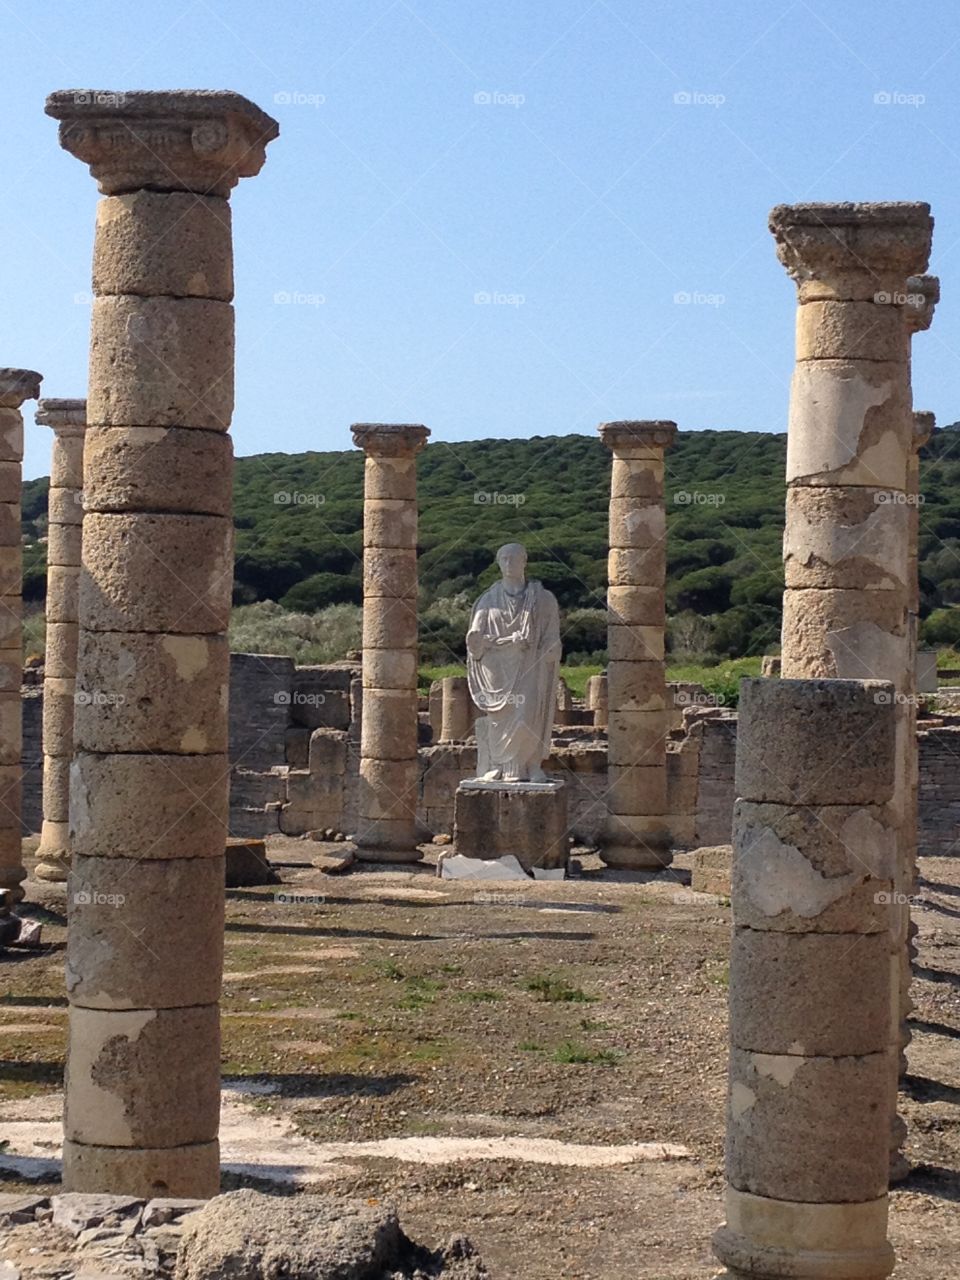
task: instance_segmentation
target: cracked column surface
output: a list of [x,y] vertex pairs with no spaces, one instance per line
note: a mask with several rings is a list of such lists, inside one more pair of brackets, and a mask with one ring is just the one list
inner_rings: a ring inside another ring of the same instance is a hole
[[730,1056],[726,1152],[726,1223],[714,1236],[714,1250],[734,1278],[788,1276],[810,1280],[878,1280],[893,1271],[894,1254],[886,1239],[889,1127],[896,1083],[890,1065],[896,971],[890,962],[889,915],[898,851],[898,824],[890,806],[895,784],[896,717],[892,684],[880,681],[760,679],[741,682],[733,837],[733,933],[730,973]]
[[417,590],[417,492],[416,457],[431,433],[425,426],[414,424],[356,424],[351,427],[354,443],[365,451],[364,492],[363,629],[362,674],[363,684],[357,842],[361,857],[375,862],[418,862],[416,807],[418,793]]
[[71,858],[69,835],[69,772],[73,754],[76,658],[78,641],[78,602],[81,561],[83,454],[86,413],[85,399],[40,399],[34,420],[54,430],[48,503],[46,634],[43,693],[43,821],[34,874],[40,880],[59,882],[67,881]]
[[[909,531],[908,470],[913,444],[907,316],[911,309],[908,281],[926,268],[934,225],[927,205],[920,203],[778,205],[769,216],[779,258],[798,286],[797,361],[792,383],[788,429],[782,649],[782,677],[881,679],[893,683],[897,727],[896,780],[893,800],[900,850],[894,897],[888,907],[890,949],[895,966],[906,947],[906,878],[911,719],[907,712],[910,693],[908,623]],[[907,1128],[894,1109],[891,1116],[891,1176],[903,1174],[900,1148]],[[899,992],[898,984],[892,1034],[899,1054]]]
[[202,1197],[219,1191],[219,1002],[222,966],[227,782],[228,624],[232,591],[232,448],[228,432],[233,406],[233,277],[229,194],[240,177],[257,174],[278,124],[243,96],[215,91],[130,92],[61,91],[48,98],[47,113],[60,121],[60,145],[89,165],[103,195],[97,210],[93,268],[94,295],[84,467],[84,510],[69,837],[72,844],[66,977],[70,1008],[63,1181],[69,1191]]
[[22,884],[26,875],[22,860],[21,805],[22,785],[22,720],[21,689],[23,673],[22,629],[22,540],[21,507],[22,466],[24,434],[21,407],[26,400],[38,398],[42,376],[34,371],[16,368],[0,368],[0,891],[7,891],[8,902],[23,900]]
[[672,860],[671,835],[667,813],[666,742],[668,732],[664,660],[666,547],[666,520],[664,506],[664,452],[675,440],[677,424],[667,421],[621,421],[600,424],[599,435],[613,455],[609,520],[607,712],[608,758],[608,814],[601,837],[600,855],[607,865],[622,868],[666,868]]

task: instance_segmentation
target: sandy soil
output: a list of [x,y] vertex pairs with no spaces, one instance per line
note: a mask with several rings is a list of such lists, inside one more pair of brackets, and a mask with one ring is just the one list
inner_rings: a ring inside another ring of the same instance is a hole
[[[306,1193],[340,1192],[393,1199],[410,1234],[429,1242],[464,1230],[476,1241],[494,1277],[522,1280],[705,1280],[716,1273],[709,1237],[720,1221],[729,907],[688,892],[684,867],[650,882],[603,879],[595,861],[585,858],[583,878],[562,883],[475,885],[436,880],[430,867],[387,871],[367,868],[334,879],[308,866],[315,845],[280,838],[272,851],[285,885],[229,892],[224,995],[224,1074],[230,1083],[230,1112],[251,1144],[237,1148],[236,1170],[259,1164],[259,1176],[226,1170],[223,1185],[290,1189],[296,1162],[277,1137],[299,1141],[318,1167]],[[901,1107],[910,1124],[909,1154],[917,1169],[892,1200],[891,1235],[900,1260],[897,1274],[916,1280],[944,1280],[960,1271],[960,860],[924,860],[913,1045]],[[63,890],[33,885],[46,905],[45,949],[35,955],[5,959],[0,1007],[0,1138],[12,1136],[0,1190],[27,1186],[10,1165],[31,1139],[54,1158],[65,1036]],[[691,1153],[663,1159],[594,1150],[671,1143]],[[263,1160],[256,1160],[258,1117],[263,1123]]]

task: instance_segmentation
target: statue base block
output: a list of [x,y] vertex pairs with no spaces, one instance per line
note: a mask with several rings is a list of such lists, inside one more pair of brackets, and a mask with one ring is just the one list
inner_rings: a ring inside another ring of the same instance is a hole
[[469,780],[460,783],[455,794],[454,845],[457,854],[476,859],[493,860],[509,855],[515,857],[525,871],[532,872],[534,868],[566,868],[569,851],[569,835],[567,815],[567,787],[561,779],[543,783]]

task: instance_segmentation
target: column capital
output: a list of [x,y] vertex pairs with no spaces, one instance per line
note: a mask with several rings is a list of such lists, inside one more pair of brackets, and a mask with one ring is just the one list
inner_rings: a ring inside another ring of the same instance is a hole
[[776,206],[769,215],[769,229],[775,238],[779,260],[803,291],[817,297],[869,299],[879,302],[894,302],[898,299],[884,295],[902,290],[908,277],[925,271],[930,254],[933,224],[929,204],[918,202],[808,203]]
[[89,165],[103,195],[111,195],[143,189],[161,192],[185,191],[227,198],[240,177],[257,175],[264,162],[266,145],[280,134],[277,122],[246,98],[233,92],[184,90],[115,92],[90,90],[60,90],[48,96],[45,112],[60,122],[60,146]]
[[909,333],[913,334],[928,330],[931,325],[936,305],[940,299],[940,279],[933,275],[917,275],[909,277],[906,283],[906,303],[904,315]]
[[17,368],[0,368],[0,407],[19,409],[25,400],[38,398],[43,376],[35,371]]
[[935,415],[932,411],[918,411],[913,412],[913,439],[914,449],[918,450],[928,443],[935,429],[936,422]]
[[674,444],[677,432],[677,423],[667,420],[624,420],[602,423],[597,427],[602,443],[615,452],[624,449],[636,447],[666,449]]
[[357,423],[351,425],[354,444],[364,449],[366,454],[376,456],[402,456],[415,454],[424,446],[430,434],[428,427],[417,424]]
[[74,434],[82,435],[86,428],[86,399],[41,398],[38,402],[35,420],[37,424],[50,427],[59,434],[68,435]]

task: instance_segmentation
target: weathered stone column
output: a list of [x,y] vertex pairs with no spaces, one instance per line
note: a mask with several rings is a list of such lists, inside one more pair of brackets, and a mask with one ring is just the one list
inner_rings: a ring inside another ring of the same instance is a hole
[[[890,948],[895,966],[906,947],[906,885],[911,719],[907,712],[912,685],[908,634],[909,460],[913,451],[906,281],[926,267],[931,245],[932,219],[925,203],[779,205],[769,217],[780,259],[798,285],[797,362],[792,385],[788,434],[782,653],[784,678],[832,677],[882,679],[893,683],[898,741],[893,806],[897,819],[900,853],[888,915]],[[891,1113],[891,1173],[899,1173],[905,1124]],[[896,989],[892,1034],[899,1053],[899,993]]]
[[46,399],[39,400],[36,422],[54,430],[48,505],[46,621],[46,649],[43,692],[43,820],[35,877],[48,881],[67,881],[71,858],[69,835],[69,770],[72,763],[76,664],[78,640],[78,602],[81,559],[83,462],[83,449],[86,424],[86,401],[82,399]]
[[673,859],[667,809],[666,756],[667,722],[664,659],[666,547],[666,520],[663,497],[664,451],[676,439],[676,424],[668,421],[624,421],[600,424],[600,438],[613,454],[609,523],[607,713],[609,777],[607,818],[601,841],[601,857],[607,865],[626,868],[665,868]]
[[466,677],[453,676],[442,678],[441,728],[440,739],[444,741],[463,741],[472,734],[475,716]]
[[588,678],[586,686],[586,707],[593,712],[595,728],[607,728],[608,708],[607,677],[606,672]]
[[418,785],[417,736],[417,517],[416,456],[431,433],[425,426],[406,424],[356,424],[351,428],[355,444],[365,450],[364,510],[363,697],[357,843],[363,857],[377,862],[417,862],[416,804]]
[[97,209],[93,272],[94,294],[84,478],[84,509],[75,713],[75,760],[70,779],[70,838],[73,844],[66,979],[71,1008],[65,1116],[64,1187],[71,1191],[207,1197],[219,1190],[219,1009],[222,963],[227,782],[228,625],[232,582],[232,451],[228,432],[233,406],[233,286],[229,194],[240,177],[257,174],[277,123],[240,95],[223,92],[64,93],[51,95],[46,111],[60,121],[60,145],[90,165],[104,196]]
[[21,501],[23,438],[22,403],[39,396],[41,375],[31,370],[0,367],[0,890],[9,890],[12,901],[22,900],[25,871],[22,861],[21,804],[22,778],[22,724],[21,691],[23,664],[22,641],[22,548]]
[[875,681],[760,679],[742,681],[739,708],[732,898],[734,923],[730,972],[730,1062],[726,1154],[726,1223],[714,1236],[714,1250],[733,1278],[795,1277],[799,1280],[878,1280],[892,1272],[895,1258],[886,1238],[889,1123],[895,1080],[890,1068],[892,995],[896,979],[889,954],[889,909],[897,856],[898,826],[889,804],[894,791],[895,713],[892,685]]

